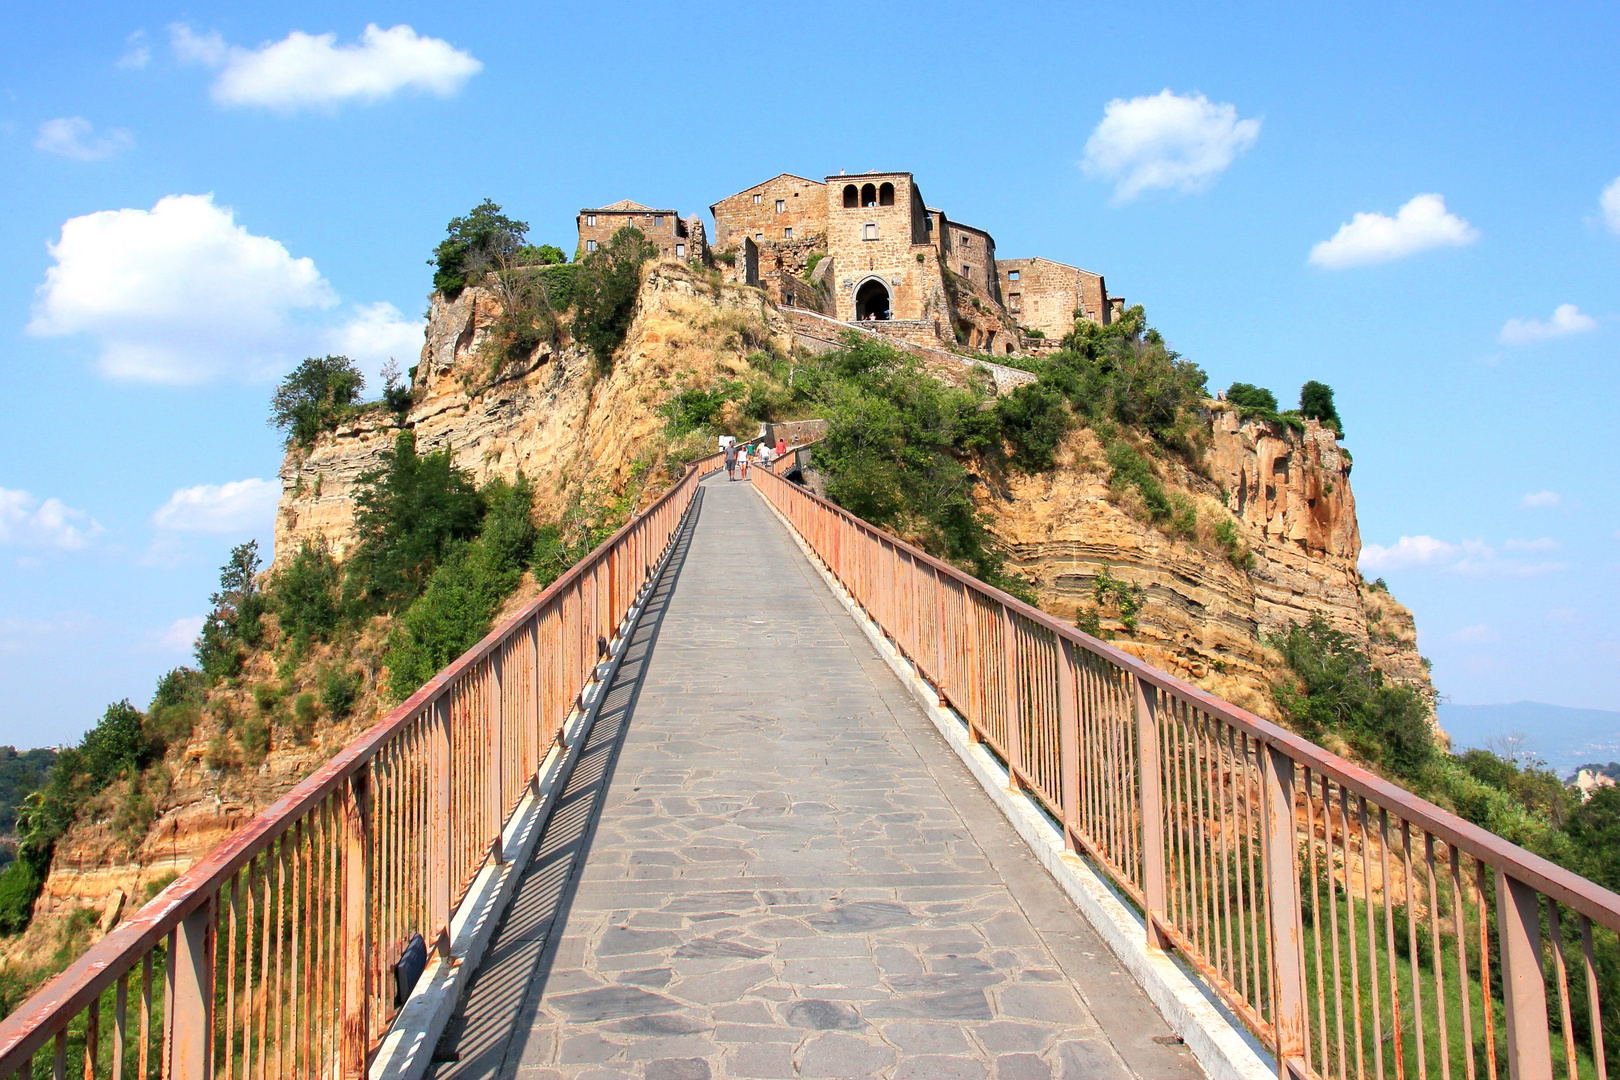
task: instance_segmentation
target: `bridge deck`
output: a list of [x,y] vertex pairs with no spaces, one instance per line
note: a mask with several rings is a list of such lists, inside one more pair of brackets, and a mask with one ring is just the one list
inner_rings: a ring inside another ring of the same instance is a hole
[[1147,999],[1017,839],[751,487],[720,477],[707,483],[700,514],[642,620],[580,762],[470,992],[440,1048],[437,1078],[919,1077],[1175,1077],[1193,1080],[1202,1075]]

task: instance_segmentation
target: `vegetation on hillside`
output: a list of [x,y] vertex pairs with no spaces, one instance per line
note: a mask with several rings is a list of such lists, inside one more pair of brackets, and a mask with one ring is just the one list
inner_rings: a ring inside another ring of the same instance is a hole
[[447,227],[447,236],[436,248],[429,264],[434,266],[433,287],[451,299],[482,274],[498,267],[559,264],[566,262],[566,255],[557,247],[550,245],[533,246],[526,243],[529,224],[505,216],[500,205],[486,199],[465,215],[452,218]]
[[354,411],[365,386],[364,377],[352,360],[345,356],[308,357],[279,384],[272,398],[269,424],[286,432],[286,446],[311,447],[320,433],[335,429],[339,421]]
[[[1620,787],[1601,787],[1583,802],[1578,791],[1563,784],[1555,774],[1535,764],[1522,765],[1485,749],[1471,749],[1459,755],[1448,754],[1437,742],[1428,721],[1429,707],[1415,689],[1387,681],[1354,639],[1317,617],[1304,626],[1294,625],[1269,643],[1281,653],[1292,677],[1277,684],[1272,692],[1288,726],[1304,735],[1371,765],[1391,780],[1471,822],[1610,889],[1620,892]],[[1620,1002],[1620,952],[1611,936],[1600,935],[1596,944],[1602,1000]],[[1604,1041],[1611,1070],[1620,1065],[1620,1013],[1612,1010],[1604,1018]],[[1584,1052],[1592,1053],[1582,994],[1575,1002],[1575,1032]],[[1581,948],[1574,920],[1565,920],[1566,948],[1575,956]]]

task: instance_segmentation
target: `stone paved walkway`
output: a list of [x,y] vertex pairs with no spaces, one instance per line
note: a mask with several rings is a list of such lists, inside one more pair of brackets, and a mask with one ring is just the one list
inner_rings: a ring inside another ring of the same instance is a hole
[[462,1009],[439,1048],[436,1078],[639,1078],[643,1080],[737,1077],[1041,1078],[1202,1077],[1143,994],[1021,844],[749,485],[710,480],[697,522],[650,604],[586,749]]

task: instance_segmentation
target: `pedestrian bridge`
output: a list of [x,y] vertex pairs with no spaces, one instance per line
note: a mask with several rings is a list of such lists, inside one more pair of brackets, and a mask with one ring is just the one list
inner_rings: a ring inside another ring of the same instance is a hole
[[1620,898],[937,562],[767,471],[731,482],[710,461],[285,798],[229,839],[0,1024],[0,1077],[624,1077],[1245,1077],[1604,1076],[1602,970],[1620,928]]

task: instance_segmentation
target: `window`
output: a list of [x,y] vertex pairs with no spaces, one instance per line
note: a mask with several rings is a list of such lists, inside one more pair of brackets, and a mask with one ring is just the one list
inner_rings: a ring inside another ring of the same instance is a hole
[[762,233],[754,233],[754,239],[756,243],[762,242],[763,238]]
[[965,235],[960,235],[960,243],[963,248],[967,248],[971,247],[972,241],[972,237]]
[[784,227],[784,239],[791,239],[793,235],[793,231],[792,227]]
[[970,278],[972,274],[972,269],[970,265],[964,264],[962,267],[962,275]]
[[783,199],[779,199],[775,201],[775,208],[777,213],[782,213],[786,211],[786,201]]
[[846,185],[843,191],[843,206],[846,208],[854,208],[858,206],[858,191],[856,187],[852,185]]
[[762,201],[762,193],[755,192],[752,197],[753,204],[760,204]]
[[892,183],[886,182],[879,187],[879,204],[883,206],[893,206],[895,203],[895,191]]
[[653,223],[655,227],[661,227],[664,223],[664,215],[655,215],[653,219]]
[[862,187],[860,195],[861,199],[861,205],[864,207],[875,207],[877,204],[877,191],[873,184],[868,183]]
[[677,243],[676,248],[676,258],[685,258],[686,249],[684,244]]
[[597,249],[597,241],[593,239],[588,239],[586,242],[586,248],[587,252],[595,252]]
[[875,240],[879,239],[878,226],[874,223],[866,223],[863,227],[863,232],[862,236],[863,240]]
[[1008,272],[1008,281],[1020,281],[1020,271],[1013,270]]
[[590,214],[586,216],[586,225],[592,227],[597,225],[596,215]]
[[1012,312],[1021,312],[1021,293],[1009,293],[1009,307]]

